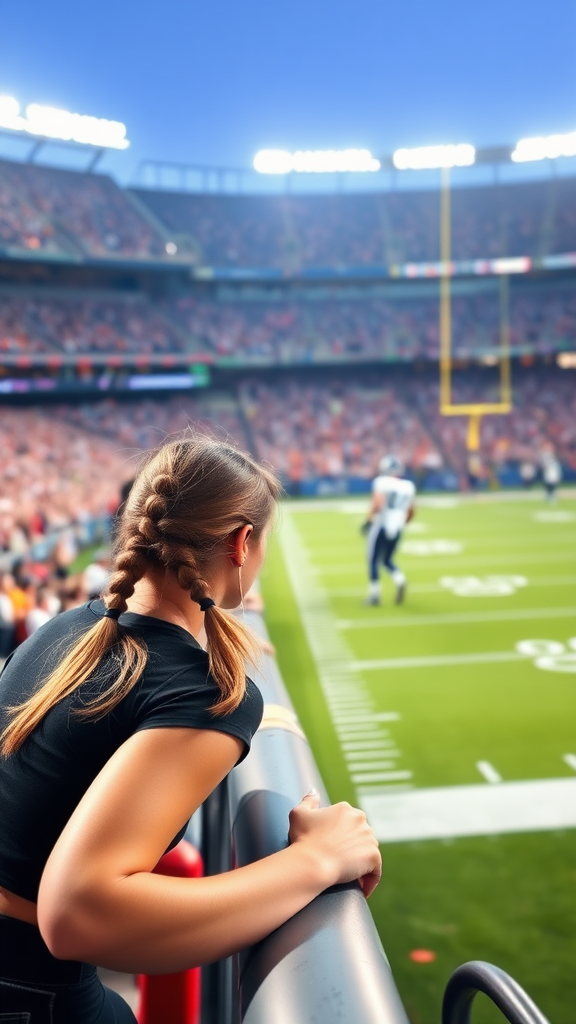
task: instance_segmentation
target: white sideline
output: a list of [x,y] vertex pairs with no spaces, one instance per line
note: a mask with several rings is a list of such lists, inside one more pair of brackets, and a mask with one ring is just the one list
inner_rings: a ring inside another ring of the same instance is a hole
[[[402,754],[390,740],[390,733],[384,724],[397,722],[401,716],[395,711],[377,711],[369,691],[364,685],[361,677],[350,668],[352,652],[337,630],[330,608],[326,592],[313,575],[309,557],[290,515],[286,515],[280,535],[280,542],[292,590],[297,603],[309,647],[317,668],[319,680],[347,765],[353,784],[360,783],[365,787],[395,784],[412,778],[410,771],[396,770],[396,761]],[[371,752],[367,761],[354,757],[349,748],[369,748]]]
[[415,789],[394,793],[360,793],[362,807],[379,841],[385,843],[513,833],[556,830],[576,827],[576,777],[550,779],[448,787]]

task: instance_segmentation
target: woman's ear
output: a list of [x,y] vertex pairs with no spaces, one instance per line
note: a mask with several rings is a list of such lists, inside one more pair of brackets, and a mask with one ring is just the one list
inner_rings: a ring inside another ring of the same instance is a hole
[[253,531],[253,524],[246,524],[229,536],[229,558],[232,564],[237,567],[242,567],[246,558],[248,551],[247,544],[249,538]]

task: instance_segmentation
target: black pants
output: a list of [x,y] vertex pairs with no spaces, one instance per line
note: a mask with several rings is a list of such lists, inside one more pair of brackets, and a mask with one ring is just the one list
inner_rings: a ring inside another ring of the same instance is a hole
[[36,927],[0,914],[0,1024],[136,1024],[136,1019],[129,1006],[118,994],[103,986],[98,977],[96,967],[78,962],[58,960],[51,955]]
[[379,578],[379,565],[383,564],[389,573],[396,571],[396,565],[392,562],[392,557],[400,539],[400,533],[392,538],[388,538],[385,533],[383,528],[374,523],[368,535],[367,548],[369,579],[376,582]]

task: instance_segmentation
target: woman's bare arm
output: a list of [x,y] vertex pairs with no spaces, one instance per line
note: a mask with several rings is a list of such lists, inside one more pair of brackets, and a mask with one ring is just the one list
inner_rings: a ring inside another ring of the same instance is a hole
[[363,887],[367,895],[378,881],[381,863],[377,844],[363,814],[344,803],[318,810],[316,798],[308,797],[291,813],[291,845],[277,854],[226,874],[200,879],[178,879],[150,873],[177,831],[235,764],[243,747],[238,739],[217,731],[163,728],[135,733],[110,759],[85,795],[52,851],[42,876],[37,913],[42,934],[55,957],[83,960],[126,972],[167,973],[221,958],[262,938],[302,908],[330,884],[364,877]]

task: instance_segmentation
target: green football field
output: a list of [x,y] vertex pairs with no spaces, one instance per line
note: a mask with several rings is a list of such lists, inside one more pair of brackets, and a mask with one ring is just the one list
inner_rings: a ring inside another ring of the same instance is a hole
[[[286,683],[332,800],[347,799],[364,807],[381,842],[386,873],[370,905],[412,1024],[437,1024],[442,994],[452,969],[470,959],[488,960],[509,971],[526,989],[554,1024],[573,1024],[576,1001],[576,502],[572,496],[549,506],[536,494],[493,495],[420,498],[416,517],[406,530],[396,560],[409,579],[405,603],[395,607],[391,580],[383,573],[381,607],[366,607],[365,543],[359,532],[368,501],[285,502],[262,578],[268,627]],[[472,1019],[481,1023],[503,1019],[479,998]],[[410,959],[411,951],[425,949],[435,956],[424,964]]]

